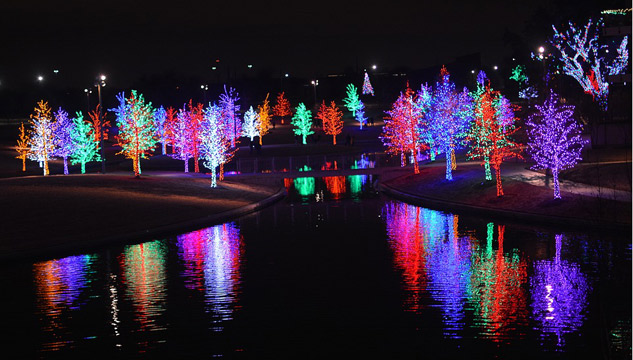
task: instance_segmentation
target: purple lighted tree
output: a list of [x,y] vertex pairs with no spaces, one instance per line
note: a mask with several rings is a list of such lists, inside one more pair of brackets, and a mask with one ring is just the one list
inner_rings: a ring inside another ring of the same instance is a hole
[[166,121],[167,117],[167,113],[163,106],[158,107],[160,108],[154,110],[154,124],[156,131],[156,135],[159,141],[162,145],[162,155],[166,155],[167,135],[167,125]]
[[225,131],[225,135],[230,142],[232,148],[236,146],[236,140],[242,135],[242,124],[237,114],[241,107],[236,103],[240,99],[238,93],[231,86],[227,92],[226,85],[224,88],[224,93],[220,95],[220,99],[219,104],[221,108]]
[[536,105],[538,112],[530,116],[526,123],[528,136],[528,150],[536,164],[531,168],[538,169],[551,169],[554,183],[554,199],[561,199],[558,176],[560,171],[573,167],[581,158],[581,152],[586,142],[581,136],[582,126],[573,119],[574,106],[559,104],[558,95],[551,90],[549,97],[543,105]]
[[68,159],[73,152],[73,144],[71,138],[71,131],[73,127],[73,124],[69,118],[68,113],[61,108],[54,114],[55,118],[55,122],[53,127],[53,131],[57,147],[53,153],[54,156],[62,157],[64,166],[64,175],[68,175]]

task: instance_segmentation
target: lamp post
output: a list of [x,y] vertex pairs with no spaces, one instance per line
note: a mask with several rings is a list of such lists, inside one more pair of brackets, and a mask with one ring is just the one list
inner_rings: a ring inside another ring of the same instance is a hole
[[95,85],[98,89],[98,93],[99,111],[97,115],[101,121],[100,122],[101,129],[99,130],[101,135],[100,138],[100,152],[102,167],[102,174],[106,173],[105,161],[103,145],[103,124],[104,120],[102,117],[102,105],[101,88],[106,86],[105,79],[106,81],[106,76],[102,74],[98,77]]
[[314,93],[314,105],[316,108],[317,104],[316,89],[316,88],[318,85],[318,80],[312,80],[311,83],[313,85]]

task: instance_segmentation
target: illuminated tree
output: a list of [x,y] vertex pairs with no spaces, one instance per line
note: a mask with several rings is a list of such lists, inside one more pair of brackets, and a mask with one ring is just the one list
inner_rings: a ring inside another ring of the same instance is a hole
[[295,134],[302,136],[302,142],[304,145],[307,144],[306,137],[314,133],[311,129],[312,125],[312,118],[311,111],[306,109],[305,105],[303,103],[299,103],[299,105],[295,109],[295,113],[292,119],[292,123],[295,127],[293,130]]
[[258,106],[258,113],[260,122],[259,125],[259,142],[261,146],[263,144],[262,139],[265,134],[267,134],[272,126],[271,124],[272,120],[271,112],[268,99],[269,95],[268,93],[263,103],[263,104]]
[[409,88],[408,83],[405,92],[401,94],[393,105],[391,110],[386,112],[388,116],[385,121],[381,138],[383,144],[388,147],[388,152],[401,155],[401,165],[405,166],[405,154],[408,153],[413,157],[414,169],[415,174],[419,174],[419,168],[417,160],[417,155],[418,149],[422,146],[419,126],[423,116],[419,107],[416,106],[417,99],[413,90]]
[[17,141],[16,151],[20,154],[15,158],[22,159],[22,171],[25,172],[26,170],[26,159],[28,156],[30,150],[29,145],[29,136],[25,130],[24,123],[21,123],[19,131],[19,138]]
[[512,74],[509,79],[517,82],[519,90],[519,97],[524,99],[528,99],[537,97],[537,94],[534,88],[529,84],[529,80],[526,74],[525,75],[526,70],[524,65],[518,65],[512,70]]
[[553,25],[554,35],[551,43],[559,50],[564,65],[563,70],[566,74],[576,79],[586,93],[592,95],[593,99],[597,101],[602,110],[607,110],[608,84],[605,78],[606,74],[613,75],[621,73],[628,64],[627,36],[624,37],[622,42],[618,49],[618,56],[609,64],[601,54],[605,46],[599,45],[599,36],[604,25],[602,19],[598,20],[596,26],[592,29],[593,19],[588,22],[583,28],[576,28],[573,23],[569,21],[569,28],[564,32],[559,32]]
[[362,90],[362,94],[364,95],[371,94],[373,97],[374,95],[374,91],[370,81],[368,73],[365,70],[364,76],[364,80]]
[[227,92],[226,86],[224,86],[224,93],[220,95],[220,99],[219,103],[222,110],[224,126],[225,126],[225,135],[230,142],[232,147],[236,147],[236,140],[242,135],[242,124],[237,114],[241,107],[236,103],[240,99],[238,93],[231,86]]
[[83,116],[81,112],[77,112],[76,117],[72,119],[72,127],[70,132],[70,136],[72,144],[72,152],[70,155],[71,164],[81,164],[81,173],[85,175],[85,164],[91,161],[100,161],[99,150],[99,142],[94,141],[94,133],[95,131],[94,122],[90,122],[84,121]]
[[543,105],[536,105],[538,112],[530,116],[526,123],[528,136],[528,150],[536,164],[531,168],[538,169],[551,169],[554,182],[554,199],[561,199],[558,176],[560,171],[573,167],[581,158],[581,152],[587,141],[583,140],[581,134],[582,126],[573,119],[574,106],[559,104],[558,95],[552,91]]
[[43,169],[43,176],[49,175],[49,168],[48,163],[51,159],[57,147],[54,134],[54,126],[51,114],[51,110],[47,102],[42,101],[38,102],[33,114],[30,115],[30,137],[29,142],[30,150],[28,155],[30,160],[38,161]]
[[277,104],[273,108],[273,115],[281,118],[281,124],[284,124],[284,119],[288,116],[292,116],[292,112],[290,103],[284,96],[284,91],[278,94],[276,100]]
[[[356,113],[360,107],[361,101],[359,96],[357,92],[357,88],[352,84],[348,84],[346,93],[347,97],[343,99],[344,104],[354,117],[356,117]],[[361,130],[362,128],[362,122],[361,124]]]
[[177,115],[178,111],[172,107],[168,107],[166,110],[166,119],[165,123],[166,143],[171,144],[172,148],[172,154],[174,151],[174,136],[173,132],[176,127],[178,122]]
[[53,155],[56,156],[62,157],[64,166],[64,175],[68,175],[68,158],[73,151],[70,132],[73,125],[66,112],[60,107],[58,111],[54,113],[55,121],[53,127],[55,142],[57,146]]
[[141,171],[140,162],[141,158],[148,158],[153,150],[157,142],[153,120],[153,111],[150,103],[145,103],[144,96],[133,89],[129,98],[126,98],[123,92],[118,95],[119,105],[117,108],[109,110],[115,112],[117,116],[116,122],[119,132],[117,139],[117,143],[122,149],[119,153],[132,160],[134,173],[136,177],[140,177]]
[[110,122],[107,119],[107,112],[103,112],[100,105],[98,104],[93,112],[89,112],[88,115],[92,122],[94,131],[93,132],[94,140],[97,144],[100,151],[100,156],[102,163],[102,169],[105,173],[105,157],[103,153],[104,149],[103,141],[108,140],[108,131],[111,126]]
[[109,121],[106,117],[107,112],[103,112],[98,104],[93,112],[89,112],[89,117],[94,129],[93,135],[94,137],[94,141],[100,144],[102,140],[108,140],[108,132],[111,125]]
[[336,136],[342,132],[343,127],[343,123],[342,118],[343,114],[341,110],[336,105],[334,101],[332,101],[330,107],[326,106],[324,100],[321,105],[318,113],[316,117],[322,120],[323,126],[323,131],[328,135],[333,135],[333,145],[336,145]]
[[452,180],[452,159],[451,152],[463,146],[462,141],[468,130],[472,115],[471,100],[465,88],[463,92],[457,92],[454,84],[450,80],[448,71],[443,67],[441,73],[441,81],[437,83],[434,89],[428,113],[428,126],[433,135],[434,143],[446,156],[446,180]]
[[363,129],[363,125],[367,123],[367,119],[365,115],[365,108],[364,103],[361,102],[363,101],[359,101],[359,106],[356,112],[355,116],[355,120],[359,122],[361,131]]
[[505,108],[502,96],[497,92],[491,90],[489,82],[485,85],[480,83],[476,92],[472,94],[474,102],[473,121],[469,132],[466,137],[466,141],[470,143],[468,155],[469,160],[476,159],[481,160],[484,167],[486,180],[492,180],[490,165],[495,169],[496,176],[497,196],[503,195],[500,173],[501,163],[508,157],[521,157],[517,152],[520,148],[520,144],[515,143],[510,137],[518,130],[514,127],[514,114],[511,108]]
[[199,103],[194,106],[190,98],[188,109],[189,116],[188,117],[189,122],[187,125],[188,140],[190,143],[191,154],[194,160],[194,172],[199,173],[200,143],[200,138],[201,124],[203,120],[203,105]]
[[212,171],[212,180],[211,187],[217,187],[216,173],[219,166],[221,166],[232,158],[233,154],[230,150],[230,145],[229,141],[224,134],[224,123],[222,117],[222,109],[214,103],[203,111],[203,120],[201,130],[201,156],[204,165]]
[[244,120],[242,130],[242,136],[249,137],[251,142],[253,141],[255,136],[260,136],[259,132],[259,128],[260,124],[259,116],[254,110],[252,106],[248,110],[244,115]]
[[159,141],[162,145],[162,155],[166,155],[167,135],[167,114],[165,109],[161,106],[155,110],[154,115],[154,125],[156,129],[156,135]]
[[187,110],[186,105],[184,105],[182,109],[179,110],[176,116],[176,120],[173,126],[172,131],[173,140],[172,144],[174,149],[171,157],[184,161],[184,172],[189,173],[189,166],[188,168],[189,161],[193,156],[192,144],[190,137],[190,130],[189,125],[191,121],[190,118],[191,114]]
[[415,110],[421,115],[421,120],[418,128],[420,140],[420,143],[429,150],[429,156],[431,161],[435,161],[435,158],[439,151],[434,141],[433,133],[430,128],[428,122],[428,116],[427,114],[431,106],[432,94],[432,88],[426,84],[422,84],[420,89],[416,95],[416,100],[414,104],[417,109]]

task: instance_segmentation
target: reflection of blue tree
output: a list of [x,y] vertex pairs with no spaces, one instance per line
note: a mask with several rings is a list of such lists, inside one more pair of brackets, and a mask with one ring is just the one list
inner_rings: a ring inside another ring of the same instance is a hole
[[556,254],[554,260],[539,260],[534,263],[534,274],[530,281],[530,287],[534,319],[539,322],[539,329],[543,332],[542,336],[546,337],[550,334],[556,335],[558,345],[563,347],[565,334],[578,331],[582,325],[584,321],[587,298],[590,288],[587,278],[582,272],[579,265],[565,260],[561,260],[561,253],[562,235],[556,235]]

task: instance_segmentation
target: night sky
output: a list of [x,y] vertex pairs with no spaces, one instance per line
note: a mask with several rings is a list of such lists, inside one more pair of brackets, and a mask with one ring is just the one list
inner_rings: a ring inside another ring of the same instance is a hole
[[[483,64],[493,64],[513,51],[508,39],[522,39],[524,46],[537,46],[549,32],[551,21],[590,13],[601,8],[630,6],[630,1],[557,1],[537,0],[517,2],[511,1],[385,1],[379,6],[359,1],[274,1],[253,5],[251,1],[173,1],[167,4],[154,1],[97,1],[77,0],[55,1],[3,0],[0,6],[0,24],[2,35],[0,69],[0,86],[25,89],[37,84],[36,75],[56,76],[65,85],[71,87],[88,87],[98,73],[106,73],[111,86],[122,88],[130,86],[140,77],[170,73],[177,77],[213,78],[211,67],[218,58],[221,72],[228,66],[238,75],[242,72],[264,73],[274,76],[284,73],[306,78],[342,72],[349,68],[360,69],[376,64],[382,69],[426,67],[450,61],[458,56],[480,52]],[[249,71],[246,64],[254,64]]]

